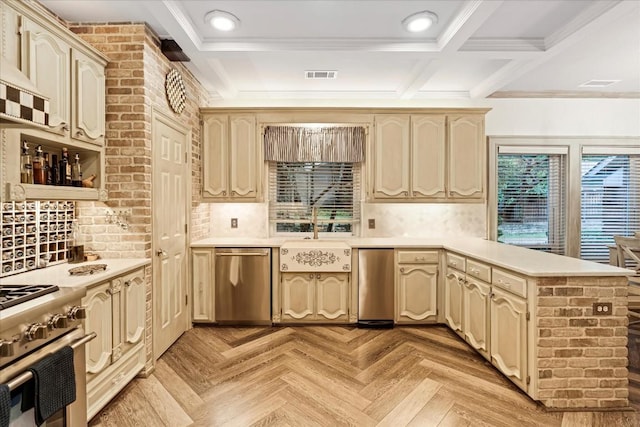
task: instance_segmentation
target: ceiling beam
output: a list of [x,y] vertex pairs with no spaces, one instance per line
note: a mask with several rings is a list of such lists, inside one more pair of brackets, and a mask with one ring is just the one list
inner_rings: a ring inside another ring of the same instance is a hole
[[493,0],[489,1],[483,0],[468,0],[457,15],[443,32],[437,41],[439,51],[446,52],[457,52],[485,22],[502,4],[503,0]]

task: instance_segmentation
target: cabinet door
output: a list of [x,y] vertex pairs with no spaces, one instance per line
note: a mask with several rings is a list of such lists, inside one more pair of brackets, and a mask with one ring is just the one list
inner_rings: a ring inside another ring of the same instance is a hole
[[463,198],[480,199],[484,198],[486,151],[485,153],[484,116],[454,116],[449,118],[448,129],[449,150],[448,173],[448,198]]
[[434,320],[437,313],[437,265],[422,264],[406,265],[399,264],[398,269],[398,285],[397,298],[396,321],[400,323],[405,322],[413,323],[417,321]]
[[23,64],[22,68],[30,79],[44,95],[50,97],[49,127],[66,132],[70,130],[70,46],[64,42],[36,24],[25,19],[24,24],[25,30]]
[[192,284],[193,282],[192,292],[193,322],[211,322],[215,321],[214,311],[215,307],[214,276],[213,277],[214,265],[214,260],[213,251],[208,249],[194,249],[192,252]]
[[124,332],[123,336],[124,340],[124,353],[129,348],[144,340],[146,306],[145,302],[146,298],[145,281],[144,268],[128,274],[123,277],[124,307],[122,311],[124,318]]
[[490,285],[476,279],[471,278],[467,276],[468,280],[465,284],[464,290],[463,317],[463,327],[464,337],[467,342],[486,358],[489,359],[489,296],[491,289]]
[[492,363],[521,388],[526,391],[527,351],[526,300],[502,291],[494,287],[492,291],[490,314],[491,333],[490,338],[490,349]]
[[409,128],[410,119],[409,115],[376,115],[375,121],[374,161],[373,180],[373,198],[404,198],[409,196],[410,153]]
[[202,194],[203,198],[226,198],[228,189],[228,138],[229,132],[228,119],[228,115],[210,115],[203,118],[203,156],[202,167],[203,183]]
[[316,273],[316,311],[318,320],[348,321],[349,273]]
[[282,320],[312,320],[314,317],[314,297],[315,279],[313,273],[281,273],[281,280],[282,304]]
[[445,283],[445,319],[452,330],[462,336],[463,298],[464,274],[448,268]]
[[235,199],[244,198],[256,198],[258,185],[257,181],[258,171],[258,163],[257,158],[258,152],[256,142],[256,120],[254,115],[230,116],[230,131],[229,150],[230,154],[229,165],[229,172],[230,196]]
[[445,184],[445,115],[423,116],[415,116],[411,117],[411,196],[416,197],[442,198],[446,197]]
[[[1,56],[12,65],[19,69],[21,68],[20,57],[20,39],[19,22],[21,17],[17,11],[10,7],[5,1],[0,2],[0,27],[3,29],[0,32],[0,56]],[[0,74],[2,71],[0,68]]]
[[72,103],[73,115],[71,136],[76,139],[100,145],[104,144],[105,126],[105,70],[103,66],[82,53],[74,50],[72,54]]
[[112,309],[111,286],[110,281],[96,287],[89,289],[86,296],[82,299],[82,305],[86,307],[87,316],[82,323],[86,333],[96,332],[97,337],[86,345],[86,369],[89,378],[101,372],[110,364],[113,345],[112,340]]

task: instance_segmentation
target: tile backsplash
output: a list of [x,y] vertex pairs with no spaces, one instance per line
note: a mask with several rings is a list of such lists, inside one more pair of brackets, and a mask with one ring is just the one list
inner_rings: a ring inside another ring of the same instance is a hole
[[[486,237],[487,229],[486,205],[482,203],[477,204],[393,203],[364,203],[362,207],[362,224],[360,235],[364,237],[436,237],[457,236]],[[246,237],[265,238],[269,237],[268,214],[268,203],[210,203],[210,237]],[[375,219],[375,229],[367,229],[367,219]],[[238,228],[231,228],[231,218],[238,218]]]

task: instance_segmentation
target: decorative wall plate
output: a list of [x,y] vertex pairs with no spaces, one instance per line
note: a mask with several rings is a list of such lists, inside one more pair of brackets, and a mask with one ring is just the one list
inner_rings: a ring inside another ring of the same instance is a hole
[[107,264],[94,264],[92,265],[88,265],[72,268],[68,270],[71,275],[89,275],[106,270]]
[[182,112],[186,104],[186,89],[181,74],[176,69],[172,69],[167,75],[165,81],[165,88],[166,94],[169,104],[173,111],[179,114]]

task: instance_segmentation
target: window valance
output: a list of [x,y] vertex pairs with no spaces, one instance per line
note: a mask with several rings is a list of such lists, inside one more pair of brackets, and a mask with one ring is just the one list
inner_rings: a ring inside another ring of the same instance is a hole
[[332,127],[316,128],[289,126],[267,126],[265,130],[264,143],[264,153],[266,161],[293,162],[348,162],[355,163],[362,162],[364,158],[365,138],[365,131],[363,127]]

